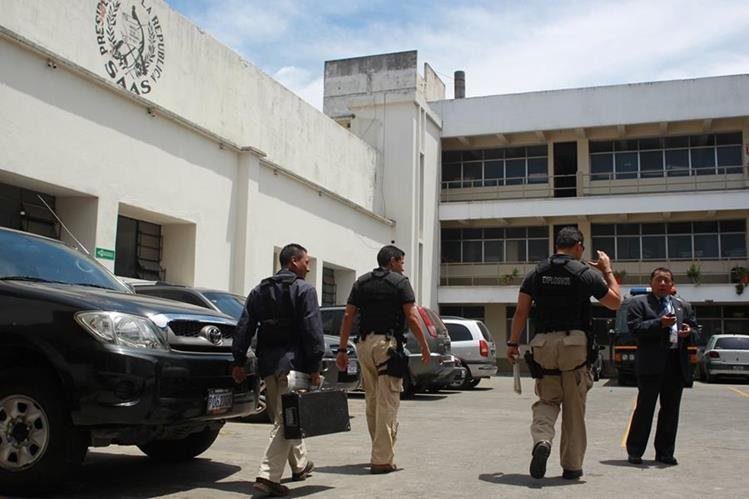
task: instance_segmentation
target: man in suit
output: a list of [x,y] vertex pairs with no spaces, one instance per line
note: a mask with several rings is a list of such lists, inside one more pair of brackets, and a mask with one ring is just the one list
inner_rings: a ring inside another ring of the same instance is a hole
[[668,268],[658,267],[651,272],[651,292],[634,298],[628,310],[627,322],[630,332],[637,338],[636,373],[638,388],[638,397],[627,440],[628,462],[641,465],[651,428],[656,402],[660,397],[660,407],[654,443],[657,461],[669,465],[678,465],[674,453],[682,391],[690,376],[687,346],[696,325],[691,305],[682,298],[670,295],[673,285],[673,274]]

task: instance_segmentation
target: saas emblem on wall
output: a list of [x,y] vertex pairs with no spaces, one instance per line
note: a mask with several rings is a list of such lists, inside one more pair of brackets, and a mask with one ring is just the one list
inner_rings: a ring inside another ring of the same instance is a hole
[[98,0],[96,12],[96,38],[99,52],[103,59],[105,73],[117,84],[127,90],[139,95],[150,93],[164,71],[165,49],[163,30],[155,9],[148,0]]

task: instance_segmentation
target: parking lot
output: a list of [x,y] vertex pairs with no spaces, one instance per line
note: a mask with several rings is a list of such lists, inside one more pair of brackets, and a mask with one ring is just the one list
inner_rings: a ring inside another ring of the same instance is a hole
[[[498,377],[483,381],[474,391],[420,394],[413,400],[402,401],[396,463],[403,469],[391,475],[372,475],[368,473],[369,442],[366,430],[363,395],[355,394],[349,397],[352,432],[307,439],[310,456],[317,468],[306,482],[287,482],[294,497],[525,497],[543,495],[549,497],[627,497],[649,495],[668,497],[747,497],[749,484],[744,475],[749,465],[749,384],[695,384],[694,388],[684,390],[676,456],[681,464],[669,468],[653,462],[652,438],[643,466],[628,465],[623,440],[636,394],[636,388],[616,386],[613,381],[601,380],[590,392],[588,402],[588,449],[581,481],[562,481],[556,440],[545,479],[533,480],[527,475],[530,456],[530,406],[534,399],[531,378],[523,379],[523,395],[512,393],[512,378]],[[266,443],[269,426],[260,424],[228,423],[214,446],[196,460],[180,465],[155,463],[132,447],[111,447],[91,450],[78,478],[56,497],[76,498],[215,497],[240,497],[252,494],[252,483]]]

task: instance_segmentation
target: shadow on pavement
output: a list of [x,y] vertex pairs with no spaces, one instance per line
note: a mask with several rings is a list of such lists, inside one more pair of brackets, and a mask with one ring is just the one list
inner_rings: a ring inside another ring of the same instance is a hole
[[505,474],[500,472],[489,474],[480,474],[478,479],[483,481],[496,484],[517,486],[535,489],[542,489],[547,487],[568,486],[584,484],[586,480],[566,480],[560,477],[547,477],[543,479],[535,479],[526,474]]
[[219,481],[241,471],[239,466],[216,462],[209,459],[198,458],[187,462],[175,463],[158,462],[145,456],[119,455],[91,452],[76,475],[57,497],[119,497],[146,498],[189,491],[196,488],[203,488],[248,494],[252,491],[251,482],[243,481],[223,482]]
[[[333,487],[318,485],[305,485],[298,487],[289,486],[289,495],[286,497],[303,497],[334,489]],[[257,499],[269,497],[269,495],[252,489],[252,483],[249,484],[250,489],[249,493],[251,498],[257,498]]]
[[673,466],[667,464],[661,463],[653,460],[651,461],[645,460],[640,464],[633,464],[629,463],[625,458],[620,460],[608,460],[598,461],[602,464],[610,466],[625,467],[645,469],[648,468],[667,468]]
[[370,475],[369,469],[370,465],[369,463],[361,463],[359,464],[350,464],[338,466],[329,466],[315,467],[313,473],[324,473],[348,475]]

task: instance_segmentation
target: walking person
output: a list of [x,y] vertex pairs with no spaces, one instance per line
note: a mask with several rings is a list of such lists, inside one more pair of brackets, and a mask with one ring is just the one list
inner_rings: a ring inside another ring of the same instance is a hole
[[336,362],[339,369],[345,371],[348,361],[346,347],[356,314],[361,314],[360,329],[361,333],[357,348],[357,354],[362,370],[365,395],[367,425],[372,443],[370,465],[370,473],[375,474],[389,473],[398,470],[394,460],[394,450],[398,426],[397,415],[403,383],[403,376],[408,374],[408,358],[403,351],[405,323],[409,326],[420,347],[422,363],[430,363],[430,350],[420,327],[414,293],[407,277],[403,276],[405,253],[397,247],[388,245],[382,248],[377,255],[379,267],[359,278],[353,285],[346,307],[340,330],[340,345],[345,347],[338,350]]
[[289,390],[305,386],[289,386],[296,380],[309,378],[310,385],[320,385],[321,362],[325,349],[320,312],[315,287],[303,280],[309,270],[309,257],[305,248],[297,244],[289,244],[282,249],[279,259],[282,268],[275,275],[265,279],[251,291],[248,297],[233,340],[232,350],[236,364],[231,371],[235,382],[240,383],[247,378],[243,367],[251,341],[257,330],[258,337],[256,350],[259,374],[265,382],[267,410],[273,421],[269,437],[269,442],[254,485],[256,489],[273,496],[287,496],[290,489],[280,483],[287,460],[292,470],[292,481],[305,480],[315,466],[308,458],[304,440],[285,439],[282,427],[282,415],[281,396]]
[[678,465],[674,455],[680,405],[683,387],[691,381],[687,346],[696,326],[693,309],[685,299],[672,294],[673,284],[673,273],[668,269],[660,266],[651,272],[651,292],[634,298],[628,309],[627,320],[629,329],[637,341],[635,370],[638,384],[638,397],[626,443],[629,463],[641,464],[651,429],[656,401],[661,400],[654,444],[656,461],[669,465]]
[[559,232],[555,240],[556,253],[529,272],[521,285],[516,310],[512,320],[511,337],[507,344],[507,356],[513,363],[518,361],[518,345],[532,306],[535,303],[535,335],[531,341],[532,360],[529,364],[536,379],[535,389],[539,400],[532,405],[533,418],[531,429],[533,443],[530,475],[535,478],[544,478],[546,471],[546,463],[551,451],[555,423],[561,408],[562,420],[560,451],[564,479],[579,479],[583,474],[582,466],[586,447],[585,408],[587,392],[592,386],[593,380],[588,368],[588,334],[591,330],[591,296],[595,297],[601,304],[612,310],[618,309],[621,301],[619,287],[614,278],[609,257],[603,251],[598,251],[598,259],[589,264],[598,269],[600,273],[579,261],[584,253],[583,234],[575,227],[564,227]]

